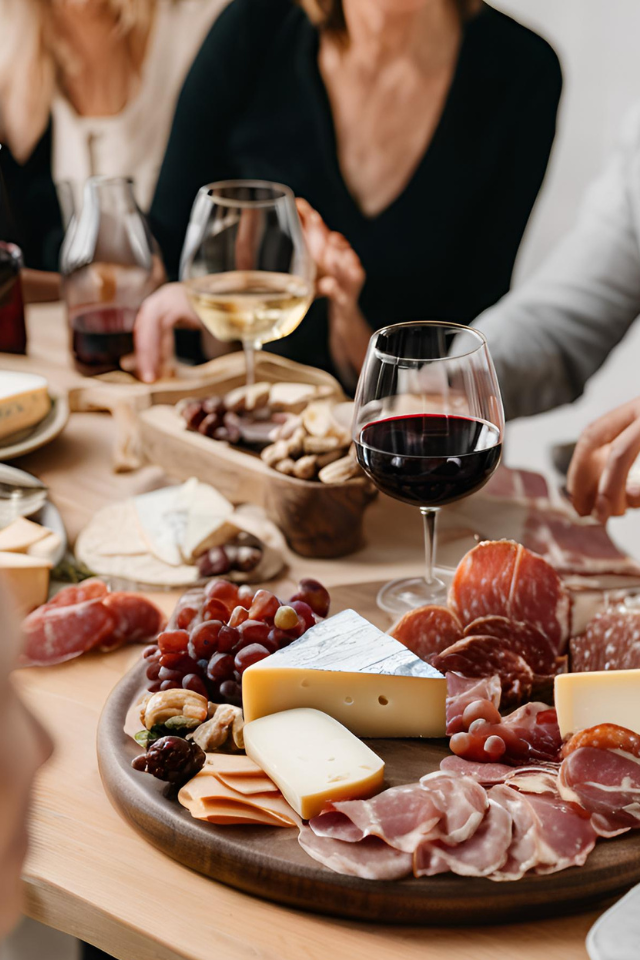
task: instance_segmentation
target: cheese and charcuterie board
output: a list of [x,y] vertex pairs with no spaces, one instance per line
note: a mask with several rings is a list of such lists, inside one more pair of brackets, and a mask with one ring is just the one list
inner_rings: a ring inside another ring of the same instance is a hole
[[[552,703],[553,675],[566,670],[571,608],[566,589],[548,566],[521,547],[503,542],[478,546],[458,567],[447,610],[441,607],[430,641],[422,614],[384,634],[387,623],[374,604],[379,583],[334,588],[330,618],[320,586],[305,580],[303,592],[318,611],[311,623],[289,624],[290,611],[309,606],[297,599],[281,605],[270,595],[243,596],[228,619],[236,625],[209,629],[205,607],[218,617],[224,589],[213,584],[208,596],[186,598],[144,660],[121,682],[105,708],[99,731],[99,761],[106,790],[121,813],[166,853],[206,875],[260,896],[319,912],[389,923],[473,923],[537,917],[578,909],[622,890],[640,878],[640,844],[629,799],[637,789],[640,737],[616,724],[633,724],[627,698],[611,694],[611,673],[585,693],[570,683],[561,693],[565,746]],[[200,650],[205,631],[215,650],[202,678],[184,674],[177,660],[191,655],[177,651],[181,633],[195,638],[188,651]],[[505,622],[512,620],[517,653],[505,646]],[[590,795],[593,771],[604,771],[599,795]],[[494,633],[476,634],[466,628],[480,618]],[[456,670],[439,673],[438,663],[456,656]],[[220,733],[224,711],[230,711],[223,737],[211,740],[211,728]],[[612,776],[617,789],[614,808],[606,796]],[[572,737],[581,709],[587,730]],[[536,683],[545,702],[528,702]],[[472,590],[479,569],[492,574]],[[175,678],[161,664],[169,656]],[[227,661],[235,679],[225,681]]]

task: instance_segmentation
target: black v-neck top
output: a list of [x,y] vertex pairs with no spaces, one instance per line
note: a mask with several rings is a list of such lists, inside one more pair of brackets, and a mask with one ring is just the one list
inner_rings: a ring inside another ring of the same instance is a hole
[[[320,212],[330,228],[343,232],[358,254],[368,275],[360,305],[373,330],[389,323],[418,319],[444,319],[467,323],[508,291],[518,246],[544,176],[553,139],[562,81],[558,59],[549,45],[537,35],[489,6],[465,26],[458,64],[439,125],[408,186],[377,217],[364,216],[347,188],[339,167],[331,108],[318,65],[319,33],[301,9],[289,0],[233,0],[214,24],[186,80],[179,102],[151,213],[152,228],[163,250],[169,274],[175,279],[191,206],[200,185],[225,178],[256,178],[284,182]],[[296,333],[269,348],[300,361],[332,369],[328,345],[326,301],[316,301]]]

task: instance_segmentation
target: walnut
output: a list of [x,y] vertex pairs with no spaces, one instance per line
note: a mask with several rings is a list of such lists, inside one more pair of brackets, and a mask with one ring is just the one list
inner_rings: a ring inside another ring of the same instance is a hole
[[194,741],[206,752],[213,752],[228,742],[230,732],[234,747],[244,749],[243,729],[244,723],[242,710],[238,707],[227,704],[209,704],[209,710],[210,718],[203,723],[187,737]]
[[168,719],[180,716],[190,720],[204,721],[208,713],[208,702],[205,697],[193,691],[175,688],[152,694],[144,706],[144,714],[142,718],[144,725],[148,730],[157,725],[165,724]]

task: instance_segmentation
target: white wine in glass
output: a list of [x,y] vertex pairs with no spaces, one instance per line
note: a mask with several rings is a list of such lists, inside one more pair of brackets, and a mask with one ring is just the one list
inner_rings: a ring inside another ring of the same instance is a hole
[[315,267],[305,244],[293,194],[287,187],[260,181],[230,181],[201,188],[195,202],[182,256],[181,275],[195,310],[206,328],[220,341],[241,341],[245,351],[248,384],[255,380],[254,352],[265,343],[286,337],[298,327],[308,310],[314,295]]

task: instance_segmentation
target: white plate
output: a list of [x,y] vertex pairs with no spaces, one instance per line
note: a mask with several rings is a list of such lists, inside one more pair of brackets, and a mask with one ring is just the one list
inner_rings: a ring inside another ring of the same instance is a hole
[[587,936],[586,947],[591,960],[637,960],[640,955],[640,884],[634,888],[598,919]]
[[[68,539],[62,518],[57,508],[51,501],[47,500],[42,507],[35,511],[20,512],[22,516],[28,516],[31,520],[44,526],[56,533],[60,537],[61,543],[60,547],[53,559],[54,566],[58,565],[64,557],[68,546]],[[9,482],[13,481],[27,485],[37,479],[32,475],[16,467],[0,464],[0,478]]]
[[69,418],[69,408],[66,396],[51,394],[52,408],[47,416],[34,427],[5,439],[4,445],[0,442],[0,461],[5,461],[29,454],[52,441],[62,432]]

